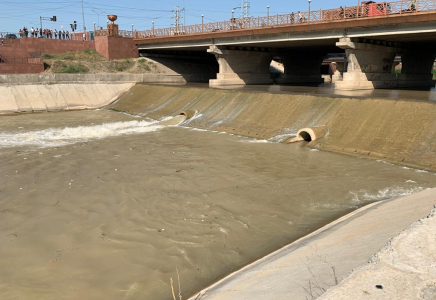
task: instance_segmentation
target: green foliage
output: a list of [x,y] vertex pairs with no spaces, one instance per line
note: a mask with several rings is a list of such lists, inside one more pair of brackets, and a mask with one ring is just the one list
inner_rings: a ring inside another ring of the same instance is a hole
[[87,67],[80,63],[67,63],[58,60],[53,63],[52,68],[56,73],[87,73],[90,71]]
[[87,54],[97,54],[97,51],[94,49],[84,49],[82,52],[82,53]]
[[96,50],[92,49],[86,49],[82,51],[64,52],[66,53],[54,54],[46,54],[42,56],[43,59],[70,60],[95,62],[93,61],[101,61],[106,60],[103,56],[99,54]]
[[89,69],[85,66],[80,63],[76,63],[78,64],[69,64],[65,70],[65,73],[88,73],[89,71]]
[[117,64],[115,68],[117,71],[121,72],[125,70],[126,68],[127,67],[121,64]]
[[129,69],[133,67],[135,63],[132,59],[123,59],[125,60],[117,61],[111,61],[108,68],[113,71],[122,72]]
[[148,61],[148,64],[153,68],[157,68],[157,66],[153,63],[155,62]]
[[147,62],[147,60],[142,58],[143,59],[139,59],[138,62],[138,63],[143,64]]

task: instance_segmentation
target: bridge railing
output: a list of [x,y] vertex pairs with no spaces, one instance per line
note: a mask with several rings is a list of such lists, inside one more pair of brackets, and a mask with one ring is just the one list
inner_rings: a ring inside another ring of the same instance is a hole
[[[227,32],[237,30],[251,29],[280,26],[288,26],[311,23],[327,22],[351,19],[369,18],[396,15],[425,13],[435,11],[436,7],[436,0],[401,0],[390,2],[381,2],[363,5],[348,7],[342,7],[334,9],[317,10],[308,12],[299,12],[287,14],[263,16],[246,18],[236,18],[220,22],[216,22],[165,28],[157,28],[141,31],[134,31],[133,38],[146,38],[167,37],[187,35],[194,35],[219,32]],[[120,36],[128,37],[132,38],[132,31],[120,31]],[[95,35],[107,35],[106,30],[98,30]]]

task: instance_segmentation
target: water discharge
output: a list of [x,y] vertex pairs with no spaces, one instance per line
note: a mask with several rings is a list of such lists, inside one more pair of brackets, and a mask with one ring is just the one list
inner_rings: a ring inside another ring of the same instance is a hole
[[177,126],[186,120],[185,116],[167,117],[160,121],[126,121],[122,122],[106,123],[98,125],[83,126],[59,128],[51,128],[37,131],[17,132],[0,132],[0,148],[23,146],[37,146],[42,148],[47,147],[56,147],[105,138],[128,134],[134,134],[145,133],[159,130],[167,126]]
[[[345,156],[308,149],[302,144],[285,145],[277,142],[289,136],[287,131],[283,136],[268,141],[187,128],[184,115],[156,121],[108,111],[83,111],[3,117],[0,132],[0,267],[0,299],[171,299],[170,277],[176,278],[176,267],[180,273],[184,298],[240,267],[299,238],[342,215],[370,202],[394,198],[436,186],[434,174],[401,167],[373,160]],[[194,118],[202,119],[198,113]]]

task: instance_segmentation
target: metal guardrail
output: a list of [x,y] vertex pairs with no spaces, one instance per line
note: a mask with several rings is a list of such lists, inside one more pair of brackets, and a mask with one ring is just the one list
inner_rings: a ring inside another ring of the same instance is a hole
[[[280,26],[288,26],[311,23],[327,22],[354,19],[368,18],[395,15],[424,13],[436,10],[436,0],[402,0],[400,1],[371,3],[357,6],[304,12],[300,12],[281,15],[269,15],[261,17],[241,18],[236,18],[226,21],[210,23],[206,23],[184,26],[164,28],[159,28],[141,31],[120,31],[119,35],[124,37],[145,38],[168,37],[184,35],[194,35],[218,32],[227,32],[239,30]],[[97,30],[96,36],[108,35],[106,30]]]

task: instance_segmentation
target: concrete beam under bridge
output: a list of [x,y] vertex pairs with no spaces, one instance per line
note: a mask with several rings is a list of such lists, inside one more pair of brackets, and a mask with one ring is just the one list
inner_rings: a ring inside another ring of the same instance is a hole
[[[335,83],[335,88],[341,90],[385,89],[388,88],[429,88],[435,86],[435,81],[432,80],[432,71],[436,55],[436,52],[427,52],[421,49],[403,48],[399,45],[394,43],[376,40],[363,40],[347,38],[342,38],[337,44],[338,48],[345,49],[348,63],[347,71],[343,75],[343,81]],[[397,77],[394,71],[394,60],[398,52],[402,55],[403,65],[403,69],[402,74]]]
[[208,53],[214,54],[219,64],[219,72],[217,75],[217,79],[213,79],[209,81],[210,86],[236,85],[255,84],[272,84],[273,82],[269,69],[274,53],[267,51],[252,51],[230,50],[213,46],[208,49]]
[[320,84],[324,82],[320,69],[323,61],[327,54],[317,50],[313,51],[309,50],[304,51],[302,50],[294,50],[288,51],[284,50],[283,52],[278,54],[284,66],[284,72],[274,81],[279,84]]

